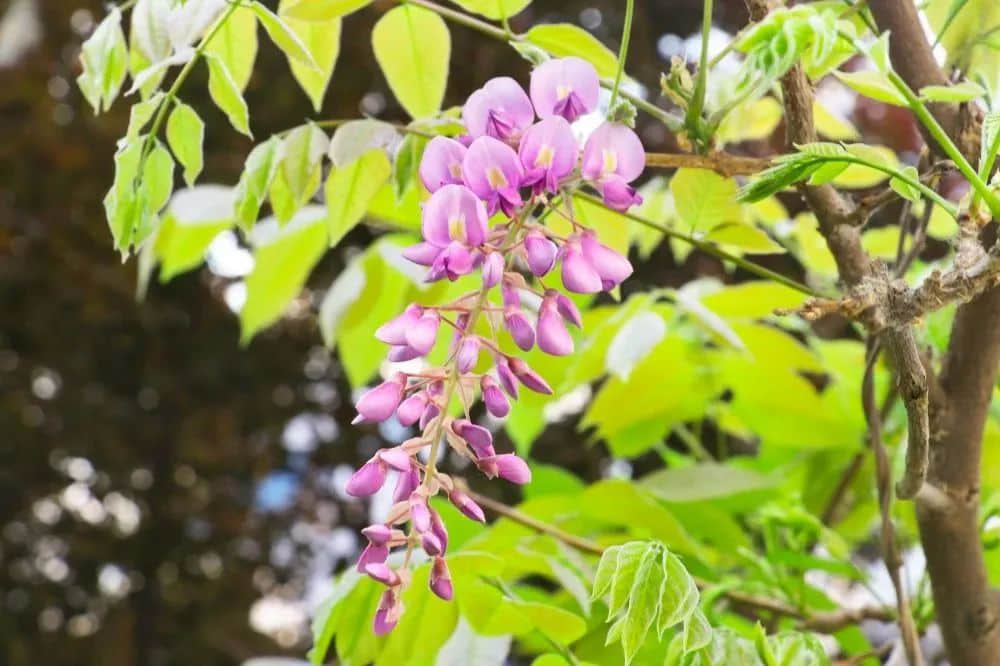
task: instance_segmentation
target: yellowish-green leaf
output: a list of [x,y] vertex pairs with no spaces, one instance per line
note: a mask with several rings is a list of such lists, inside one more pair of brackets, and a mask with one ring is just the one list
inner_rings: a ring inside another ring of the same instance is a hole
[[198,266],[201,262],[208,246],[219,233],[231,227],[233,223],[233,188],[214,185],[203,185],[178,191],[171,201],[156,238],[155,254],[161,265],[160,282],[166,282],[176,275]]
[[256,221],[261,206],[266,197],[271,183],[277,171],[283,155],[283,142],[278,136],[272,136],[269,140],[255,147],[247,157],[244,168],[235,191],[235,213],[237,221],[244,230],[249,230]]
[[255,229],[257,241],[254,253],[254,269],[246,279],[247,296],[246,301],[240,313],[242,345],[248,343],[257,332],[280,318],[291,301],[298,294],[310,272],[327,247],[325,222],[322,207],[309,206],[299,211],[290,223],[279,229],[276,220],[267,225],[263,222]]
[[765,281],[753,281],[725,287],[700,299],[702,304],[717,314],[726,318],[756,318],[772,315],[776,309],[792,309],[801,306],[806,297],[799,292],[781,284]]
[[840,141],[851,141],[860,138],[860,133],[852,124],[830,110],[817,99],[813,106],[814,119],[817,132],[828,139]]
[[834,71],[833,74],[843,83],[857,92],[872,99],[896,106],[907,107],[907,102],[886,77],[878,72],[870,70],[851,72]]
[[213,54],[206,54],[206,61],[208,65],[210,74],[209,83],[209,92],[215,104],[225,113],[233,127],[238,131],[252,138],[249,126],[249,112],[240,88],[234,80],[225,62]]
[[108,109],[116,98],[125,79],[128,68],[128,52],[123,31],[121,27],[121,13],[116,6],[108,14],[84,43],[80,52],[82,71],[78,77],[77,82],[84,96],[97,113]]
[[290,19],[309,21],[327,21],[338,18],[356,11],[372,3],[373,0],[291,0],[287,2],[283,2],[279,14]]
[[[835,178],[832,182],[839,187],[850,188],[869,188],[884,181],[890,176],[883,171],[859,164],[852,164]],[[889,147],[860,144],[850,144],[847,148],[853,154],[870,162],[886,166],[891,169],[900,170],[899,158]]]
[[[236,87],[241,92],[245,90],[252,73],[258,49],[257,20],[253,10],[241,6],[236,9],[214,35],[206,47],[206,53],[213,55],[224,63]],[[211,71],[209,76],[216,76]],[[218,82],[214,85],[223,85]]]
[[747,254],[780,254],[786,252],[785,248],[775,241],[762,230],[750,224],[738,223],[724,223],[708,231],[705,239],[731,248],[735,248]]
[[986,92],[983,87],[970,81],[965,81],[952,85],[932,85],[921,88],[919,92],[921,98],[926,101],[956,103],[967,102],[984,96]]
[[[146,159],[143,174],[143,186],[147,192],[147,205],[150,212],[155,214],[161,210],[167,203],[173,190],[173,179],[174,161],[166,147],[157,139],[154,146]],[[145,235],[132,239],[136,245],[144,239]]]
[[555,57],[576,56],[589,61],[594,65],[601,77],[613,78],[617,71],[617,56],[594,36],[579,26],[567,23],[542,24],[532,27],[525,35],[527,41],[538,46]]
[[293,129],[285,138],[283,144],[283,157],[280,169],[286,186],[296,207],[303,205],[314,195],[319,186],[322,168],[321,162],[328,149],[329,139],[323,130],[311,122]]
[[781,105],[772,97],[763,97],[747,105],[741,105],[728,114],[720,126],[716,136],[721,143],[733,143],[750,140],[764,140],[772,134],[780,122],[783,111]]
[[188,186],[192,186],[203,169],[203,155],[204,123],[193,108],[183,103],[178,102],[167,121],[166,135],[171,148],[184,170],[184,179]]
[[328,210],[327,219],[330,245],[335,245],[360,221],[377,191],[387,182],[391,172],[391,166],[384,151],[376,149],[369,151],[350,164],[335,169],[328,178],[324,189]]
[[286,24],[299,38],[316,64],[315,68],[305,66],[293,58],[289,58],[289,64],[295,78],[309,97],[317,114],[321,110],[323,99],[334,70],[340,49],[341,21],[338,16],[324,20],[303,20],[295,18],[285,12],[285,7],[291,4],[291,0],[283,0],[279,6],[279,12],[286,16]]
[[311,54],[302,41],[280,17],[276,15],[258,1],[254,0],[250,7],[265,29],[271,39],[286,55],[290,59],[296,60],[306,67],[316,69],[317,65],[313,59]]
[[709,170],[681,168],[675,174],[670,185],[675,207],[681,226],[692,231],[702,231],[711,229],[723,223],[734,223],[742,221],[742,210],[736,199],[737,186],[735,182]]
[[900,233],[899,227],[894,225],[866,230],[862,235],[862,245],[867,252],[873,256],[888,260],[894,259],[896,256]]
[[443,19],[434,12],[408,4],[392,9],[380,18],[372,32],[372,40],[375,56],[396,98],[409,115],[415,118],[431,116],[440,110],[447,82],[451,45],[450,33]]
[[478,14],[492,20],[499,20],[512,17],[520,12],[531,3],[531,0],[454,0],[455,4],[470,12]]

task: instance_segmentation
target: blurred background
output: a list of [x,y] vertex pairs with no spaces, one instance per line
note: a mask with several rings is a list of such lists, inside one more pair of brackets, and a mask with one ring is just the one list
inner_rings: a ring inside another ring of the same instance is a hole
[[[303,655],[308,647],[308,616],[329,589],[331,575],[357,555],[357,531],[377,508],[344,497],[341,488],[354,467],[387,441],[401,439],[400,428],[349,427],[354,411],[337,359],[323,347],[314,320],[318,292],[305,291],[281,323],[240,349],[237,317],[251,258],[228,231],[213,242],[205,268],[153,286],[142,303],[135,298],[136,261],[123,264],[112,248],[101,201],[112,177],[112,151],[128,120],[128,99],[96,119],[75,86],[78,48],[107,9],[99,2],[79,0],[0,0],[0,665],[230,665],[260,654]],[[345,19],[340,59],[323,109],[325,118],[368,116],[404,120],[373,60],[369,39],[372,24],[393,2],[380,1]],[[639,1],[628,71],[654,89],[671,56],[696,54],[701,0]],[[260,139],[314,117],[279,51],[263,43],[247,96],[255,135]],[[527,81],[528,66],[510,48],[454,25],[452,68],[446,104],[457,104],[487,78],[500,72]],[[184,98],[201,112],[207,123],[205,182],[235,183],[252,143],[234,132],[208,99],[202,68],[184,88]],[[589,480],[655,464],[656,458],[614,462],[601,446],[584,447],[572,419],[550,426],[533,449],[535,459],[560,465]],[[624,3],[608,0],[537,0],[511,23],[516,30],[538,22],[569,21],[583,26],[617,50]],[[640,268],[635,286],[681,284],[697,274],[732,280],[714,258],[694,252],[678,265],[665,244]],[[852,106],[840,108],[869,137],[903,152],[915,150],[920,140],[910,120],[885,106]],[[345,255],[371,241],[371,232],[359,227],[315,271],[309,285],[323,290],[342,267]],[[747,21],[741,0],[715,2],[719,42]],[[662,127],[646,123],[639,128],[649,150],[676,150]],[[737,151],[766,154],[781,146],[781,128],[769,140],[740,145]],[[793,259],[766,257],[773,268],[795,273]]]

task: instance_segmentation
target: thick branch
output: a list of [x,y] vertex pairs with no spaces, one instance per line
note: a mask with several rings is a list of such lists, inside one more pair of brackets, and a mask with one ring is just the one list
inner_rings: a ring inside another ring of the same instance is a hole
[[718,152],[707,155],[702,155],[682,153],[646,153],[646,166],[653,168],[699,168],[711,170],[727,177],[739,175],[752,175],[765,170],[771,166],[771,160],[766,158],[759,158],[735,155],[724,152]]
[[920,489],[926,477],[928,465],[929,430],[928,399],[928,386],[927,377],[911,326],[907,325],[893,334],[885,336],[886,344],[895,359],[897,370],[897,382],[899,393],[906,407],[908,418],[906,461],[904,476],[897,484],[896,489],[898,497],[906,499],[913,498]]

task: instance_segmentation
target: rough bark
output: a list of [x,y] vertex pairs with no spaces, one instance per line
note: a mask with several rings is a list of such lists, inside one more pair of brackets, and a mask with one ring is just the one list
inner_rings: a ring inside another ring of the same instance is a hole
[[[1000,290],[992,288],[958,308],[940,382],[943,404],[931,408],[931,436],[928,482],[941,493],[920,494],[917,499],[917,515],[940,625],[950,660],[954,666],[992,666],[1000,660],[1000,632],[997,619],[1000,613],[995,596],[990,593],[980,539],[978,514],[982,435],[1000,361],[1000,338],[994,334],[1000,324]],[[880,29],[891,31],[890,53],[894,67],[913,89],[947,80],[934,59],[918,19],[916,9],[910,0],[879,0],[868,3]],[[973,163],[977,159],[978,146],[976,114],[963,106],[939,104],[931,108],[935,116]]]

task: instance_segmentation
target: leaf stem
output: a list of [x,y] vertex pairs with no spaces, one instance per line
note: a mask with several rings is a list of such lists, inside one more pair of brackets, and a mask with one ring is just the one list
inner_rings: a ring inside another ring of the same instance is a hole
[[708,54],[713,8],[713,0],[704,0],[701,39],[701,47],[698,72],[691,101],[688,107],[685,122],[688,128],[692,130],[701,124],[701,116],[704,106],[707,87],[707,78],[709,67],[709,59]]
[[626,0],[626,10],[622,37],[619,51],[616,75],[611,90],[611,96],[609,104],[609,111],[613,112],[618,96],[627,57],[634,12],[634,0]]

